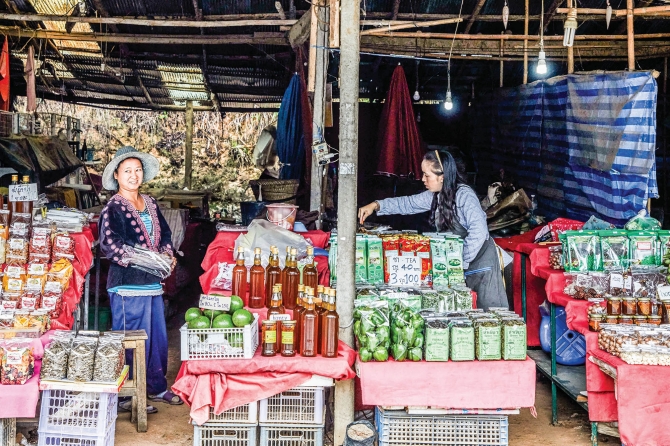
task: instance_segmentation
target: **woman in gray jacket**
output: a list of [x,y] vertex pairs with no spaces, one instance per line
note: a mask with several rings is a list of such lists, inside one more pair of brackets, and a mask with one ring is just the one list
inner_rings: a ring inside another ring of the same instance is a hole
[[477,293],[477,306],[486,310],[490,307],[508,307],[497,250],[495,244],[488,231],[485,214],[473,189],[467,185],[465,179],[458,171],[456,163],[450,153],[435,150],[426,153],[421,165],[423,174],[422,179],[427,191],[415,195],[391,198],[375,201],[359,209],[358,215],[361,225],[374,211],[379,215],[406,214],[415,214],[431,211],[430,223],[440,232],[449,231],[461,237],[464,241],[463,256],[466,284]]

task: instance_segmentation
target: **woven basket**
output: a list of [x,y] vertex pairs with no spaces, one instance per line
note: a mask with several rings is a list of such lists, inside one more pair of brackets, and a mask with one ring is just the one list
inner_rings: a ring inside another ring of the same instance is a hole
[[300,182],[296,180],[262,179],[264,180],[253,180],[249,182],[249,184],[257,200],[267,202],[285,202],[291,204],[296,204],[296,196]]

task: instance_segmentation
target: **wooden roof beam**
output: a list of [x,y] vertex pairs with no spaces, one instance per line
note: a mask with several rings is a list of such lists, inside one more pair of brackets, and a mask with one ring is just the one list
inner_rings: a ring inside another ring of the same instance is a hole
[[552,4],[550,5],[548,9],[545,13],[544,20],[544,32],[547,32],[548,26],[555,16],[557,14],[558,8],[565,0],[553,0]]
[[469,19],[463,32],[466,34],[468,34],[473,26],[479,15],[486,1],[487,0],[478,0],[472,13]]

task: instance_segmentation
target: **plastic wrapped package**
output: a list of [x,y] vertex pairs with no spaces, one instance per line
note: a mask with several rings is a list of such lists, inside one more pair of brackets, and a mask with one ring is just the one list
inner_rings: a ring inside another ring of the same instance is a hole
[[549,266],[553,269],[563,269],[563,249],[562,245],[553,245],[548,248],[550,253],[549,258]]
[[16,260],[11,260],[6,264],[3,277],[2,276],[3,291],[8,292],[22,292],[25,286],[26,274],[25,265]]
[[11,239],[13,237],[18,238],[22,238],[27,241],[29,237],[31,230],[32,216],[28,213],[18,213],[16,212],[11,215],[11,221],[9,231],[9,235]]
[[66,232],[62,232],[56,234],[53,241],[52,258],[52,263],[62,258],[67,259],[71,261],[75,258],[75,240]]
[[128,253],[130,266],[139,269],[162,279],[166,279],[170,274],[172,270],[172,257],[166,254],[160,254],[150,250],[137,247],[130,247],[126,245],[123,245],[124,253]]
[[565,273],[566,285],[564,289],[564,293],[577,299],[586,300],[589,296],[589,289],[591,289],[593,285],[593,277],[586,273]]
[[[567,238],[567,248],[566,271],[579,272],[597,271],[602,268],[600,253],[599,239],[596,231],[570,231],[565,233]],[[566,253],[564,249],[564,257]]]
[[49,258],[51,251],[52,238],[51,237],[51,232],[49,228],[39,227],[35,227],[31,236],[29,246],[29,255],[37,255]]
[[450,355],[452,361],[471,361],[475,359],[475,336],[473,324],[470,320],[456,320],[450,322]]
[[640,265],[651,266],[656,265],[656,257],[657,237],[655,232],[647,231],[630,231],[628,234],[630,242],[630,259],[631,265]]
[[430,290],[432,291],[422,291],[421,295],[422,297],[422,303],[421,305],[422,309],[429,309],[438,310],[439,308],[440,302],[442,298],[438,292]]
[[653,218],[648,216],[646,209],[641,209],[637,215],[633,217],[625,224],[624,229],[631,231],[648,231],[662,229],[659,221]]
[[666,275],[667,269],[663,267],[653,266],[632,266],[631,271],[633,290],[633,297],[651,297],[656,295],[657,286],[666,284]]
[[100,337],[95,356],[95,362],[93,380],[100,382],[115,382],[119,377],[125,363],[125,350],[123,346],[123,335],[108,334],[104,336]]
[[525,360],[527,355],[527,330],[526,325],[523,320],[518,317],[512,316],[502,318],[502,337],[501,335],[502,343],[501,347],[502,353],[502,359],[507,360]]
[[33,311],[41,308],[42,304],[42,297],[40,291],[36,291],[24,290],[21,295],[20,300],[19,308],[23,310]]
[[0,310],[0,328],[13,328],[14,326],[14,310],[6,310],[2,309],[4,310]]
[[455,291],[451,288],[448,288],[437,291],[440,298],[437,309],[440,312],[448,312],[456,310]]
[[450,331],[448,320],[445,318],[431,317],[433,318],[427,318],[425,324],[425,361],[448,361],[449,357]]
[[421,361],[423,356],[424,336],[424,320],[418,312],[416,305],[412,303],[413,299],[398,299],[394,304],[391,319],[391,353],[394,359],[399,362],[404,360]]
[[31,378],[34,372],[34,356],[30,341],[17,339],[8,341],[2,345],[3,356],[2,354],[2,377],[0,382],[4,385],[23,385]]
[[50,268],[46,278],[47,282],[60,282],[62,290],[67,289],[74,270],[72,265],[69,260],[62,258],[52,264]]
[[42,298],[42,309],[49,311],[50,319],[57,319],[60,315],[63,291],[59,282],[46,282],[45,289]]
[[473,300],[471,291],[468,287],[464,286],[453,286],[452,288],[454,292],[454,298],[455,306],[454,311],[462,311],[471,310],[473,307]]
[[57,331],[54,335],[50,344],[44,348],[40,378],[42,380],[52,379],[53,380],[60,380],[65,379],[67,374],[68,360],[72,342],[73,332]]
[[0,238],[7,240],[9,236],[9,229],[10,211],[8,210],[0,209]]
[[383,300],[375,301],[360,301],[356,300],[354,303],[354,322],[353,329],[356,339],[360,359],[362,362],[377,361],[387,361],[390,344],[389,302]]
[[96,349],[98,341],[95,337],[78,336],[73,341],[71,350],[68,361],[67,379],[74,381],[82,381],[87,382],[93,379],[95,356]]
[[501,323],[497,318],[491,317],[483,317],[478,319],[474,322],[475,334],[476,358],[481,361],[486,360],[500,360],[502,356],[501,343]]
[[27,239],[19,237],[12,236],[7,242],[6,247],[6,253],[5,257],[7,262],[14,262],[18,263],[23,264],[27,263],[28,259],[29,243]]
[[616,230],[599,231],[602,256],[603,269],[606,271],[623,268],[628,268],[629,264],[629,253],[630,243],[626,231]]

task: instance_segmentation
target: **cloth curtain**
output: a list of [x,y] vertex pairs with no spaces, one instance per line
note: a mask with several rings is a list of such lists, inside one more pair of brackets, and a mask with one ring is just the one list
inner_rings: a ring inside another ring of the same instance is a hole
[[415,120],[410,93],[403,68],[399,64],[393,74],[380,120],[378,138],[379,161],[377,168],[377,174],[405,177],[412,179],[421,179],[421,164],[425,149]]
[[301,83],[299,74],[294,74],[284,95],[281,104],[278,115],[277,134],[277,151],[280,161],[283,165],[280,174],[280,179],[295,179],[300,180],[302,175],[305,153],[305,144],[303,134],[302,103]]
[[7,37],[5,37],[1,55],[0,56],[0,110],[9,111],[10,101],[10,62]]

